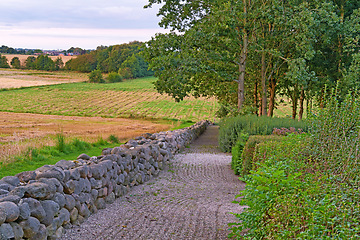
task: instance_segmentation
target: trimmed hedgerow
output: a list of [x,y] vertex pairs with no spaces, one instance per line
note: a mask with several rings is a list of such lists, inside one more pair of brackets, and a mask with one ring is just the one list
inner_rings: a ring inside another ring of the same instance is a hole
[[247,115],[245,116],[239,116],[235,117],[227,118],[220,122],[219,145],[222,151],[226,152],[230,152],[232,148],[238,140],[241,133],[252,135],[270,135],[273,131],[274,128],[292,128],[301,129],[301,131],[306,132],[308,131],[308,126],[306,122],[289,119],[281,118],[272,118],[264,116]]
[[244,176],[250,173],[253,168],[254,161],[254,152],[257,144],[264,142],[271,141],[279,141],[283,138],[279,136],[269,135],[264,136],[258,135],[247,137],[248,141],[240,137],[240,139],[235,145],[232,149],[232,168],[236,175]]

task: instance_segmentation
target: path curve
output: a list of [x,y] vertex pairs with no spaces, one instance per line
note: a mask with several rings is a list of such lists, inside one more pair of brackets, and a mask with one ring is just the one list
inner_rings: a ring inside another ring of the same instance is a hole
[[209,126],[205,133],[196,140],[191,146],[181,153],[176,155],[174,159],[159,176],[142,185],[136,186],[125,196],[118,199],[106,208],[91,216],[82,224],[67,230],[62,239],[66,240],[91,239],[154,239],[158,240],[167,239],[226,239],[229,232],[227,223],[236,221],[235,217],[228,212],[241,212],[242,207],[232,203],[236,194],[245,188],[245,184],[239,181],[230,168],[231,155],[220,152],[217,146],[218,126]]

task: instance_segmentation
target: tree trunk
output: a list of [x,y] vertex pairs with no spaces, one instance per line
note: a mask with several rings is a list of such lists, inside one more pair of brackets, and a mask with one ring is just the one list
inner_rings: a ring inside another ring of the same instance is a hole
[[255,81],[254,94],[253,93],[254,100],[254,104],[256,111],[255,110],[254,114],[259,115],[257,108],[258,110],[258,94],[257,96],[258,90],[258,83],[259,82]]
[[[248,47],[248,35],[247,31],[244,26],[243,30],[243,34],[242,39],[243,43],[242,50],[240,56],[239,70],[238,91],[238,112],[239,110],[240,112],[243,107],[244,102],[245,98],[245,79],[246,63]],[[246,16],[247,14],[247,4],[246,0],[243,0],[244,6],[244,14],[245,16],[243,21],[244,25],[245,27],[247,22]]]
[[272,78],[271,77],[269,85],[270,89],[270,93],[269,104],[268,109],[267,116],[272,117],[273,115],[273,113],[275,105],[275,97],[276,83],[274,79]]
[[266,71],[266,65],[265,52],[262,53],[261,65],[262,63],[261,72],[261,85],[262,89],[261,100],[261,115],[266,116],[267,114],[267,96]]
[[304,108],[304,102],[305,96],[304,89],[302,86],[301,90],[300,99],[299,114],[299,120],[302,120],[303,116]]
[[292,102],[292,119],[296,119],[297,111],[298,98],[297,95],[296,86],[291,96]]
[[244,63],[240,64],[239,69],[239,73],[238,90],[238,111],[242,111],[241,110],[243,107],[244,102],[245,98],[245,74],[246,64],[246,60],[244,60]]

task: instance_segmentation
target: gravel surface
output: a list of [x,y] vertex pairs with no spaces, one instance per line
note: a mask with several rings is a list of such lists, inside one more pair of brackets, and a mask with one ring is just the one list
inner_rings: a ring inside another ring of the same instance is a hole
[[218,128],[214,126],[209,126],[205,133],[181,153],[176,155],[174,159],[159,176],[142,185],[134,187],[127,195],[118,199],[106,208],[91,216],[82,224],[67,230],[62,239],[66,240],[75,239],[169,239],[226,239],[229,232],[227,223],[236,221],[235,217],[228,212],[241,212],[243,207],[232,203],[239,191],[244,189],[245,184],[239,181],[230,168],[231,155],[220,152],[217,146],[217,138]]

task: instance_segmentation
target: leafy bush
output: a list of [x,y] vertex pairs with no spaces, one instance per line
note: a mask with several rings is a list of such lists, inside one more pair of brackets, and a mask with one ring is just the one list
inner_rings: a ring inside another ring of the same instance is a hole
[[242,167],[242,156],[241,156],[245,145],[249,138],[248,134],[241,133],[239,139],[236,143],[232,149],[232,156],[231,167],[234,171],[236,175],[239,175],[241,171]]
[[120,82],[122,81],[122,77],[117,73],[116,72],[113,72],[109,73],[106,79],[107,82],[110,83]]
[[248,115],[244,116],[239,116],[235,117],[227,118],[220,122],[219,145],[222,151],[226,152],[230,152],[232,147],[237,141],[241,133],[246,133],[250,135],[270,135],[274,128],[288,128],[293,127],[298,129],[301,128],[303,132],[307,132],[308,128],[306,122],[289,119],[281,118],[272,118],[264,116],[258,117],[254,115]]
[[349,94],[343,101],[339,101],[336,95],[330,96],[326,104],[326,108],[319,110],[311,125],[313,138],[313,151],[318,157],[324,171],[336,175],[344,181],[350,181],[359,186],[360,176],[360,169],[359,165],[360,159],[360,153],[358,149],[360,149],[360,100],[359,96],[354,96]]
[[103,80],[102,74],[100,70],[93,70],[89,75],[89,82],[92,83],[104,83],[104,78]]
[[112,143],[119,143],[119,138],[112,134],[108,137],[108,141]]
[[[359,217],[354,215],[355,209],[360,210],[359,205],[354,209],[353,203],[345,202],[339,191],[331,190],[331,179],[315,171],[316,165],[309,164],[312,159],[308,159],[310,142],[307,135],[292,135],[277,142],[264,142],[257,145],[254,158],[258,160],[257,169],[251,171],[251,174],[243,178],[247,183],[245,191],[241,194],[242,198],[239,204],[249,206],[241,214],[234,214],[239,218],[239,222],[231,224],[232,228],[232,234],[241,239],[332,239],[336,236],[338,239],[353,238],[357,235],[353,223],[357,222]],[[348,195],[348,200],[352,199]]]
[[250,136],[248,140],[245,144],[243,150],[239,153],[236,155],[240,155],[237,166],[238,166],[236,170],[234,169],[236,174],[243,176],[244,176],[250,173],[251,172],[249,171],[254,169],[254,154],[257,144],[264,142],[274,141],[275,142],[280,141],[282,138],[278,136],[268,135],[264,136],[258,135],[253,135],[255,136]]
[[240,239],[358,239],[360,231],[360,200],[359,183],[360,169],[359,165],[360,119],[359,97],[349,94],[343,101],[339,101],[336,96],[328,98],[325,109],[321,109],[312,121],[311,128],[311,135],[307,134],[289,135],[276,142],[268,141],[257,144],[253,156],[253,168],[248,175],[242,179],[248,183],[244,192],[236,197],[243,197],[238,204],[249,206],[241,214],[235,213],[239,220],[237,223],[232,223],[232,235]]

